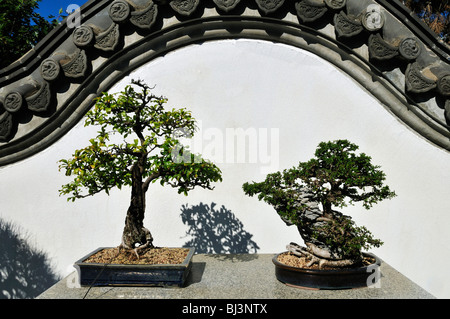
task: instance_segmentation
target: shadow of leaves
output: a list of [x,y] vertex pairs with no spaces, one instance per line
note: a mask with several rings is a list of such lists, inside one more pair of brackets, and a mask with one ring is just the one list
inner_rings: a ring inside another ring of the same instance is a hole
[[53,273],[47,258],[45,254],[32,248],[16,226],[11,223],[0,220],[0,299],[30,299],[36,297],[58,281],[60,278]]
[[196,253],[213,254],[229,254],[252,253],[257,253],[259,246],[252,239],[253,235],[244,230],[242,222],[239,221],[233,213],[222,205],[220,208],[216,208],[217,204],[212,202],[210,206],[201,202],[200,204],[191,206],[183,205],[181,211],[181,216],[183,223],[189,227],[185,236],[192,238],[184,244],[184,247],[195,247]]

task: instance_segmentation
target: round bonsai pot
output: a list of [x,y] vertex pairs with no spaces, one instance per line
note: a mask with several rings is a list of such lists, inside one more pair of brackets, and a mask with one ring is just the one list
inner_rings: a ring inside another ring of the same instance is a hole
[[380,269],[381,261],[376,255],[369,253],[363,253],[363,255],[375,258],[375,262],[371,265],[354,268],[346,268],[329,270],[315,269],[308,269],[289,266],[278,261],[278,256],[284,253],[280,253],[273,257],[272,261],[275,265],[275,274],[277,279],[287,285],[299,288],[316,289],[349,289],[367,287],[376,284],[380,278]]

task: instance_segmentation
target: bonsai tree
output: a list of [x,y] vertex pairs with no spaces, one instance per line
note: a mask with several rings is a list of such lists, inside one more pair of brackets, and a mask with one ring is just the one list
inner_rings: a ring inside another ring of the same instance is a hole
[[335,207],[341,208],[359,201],[367,209],[381,200],[394,197],[395,193],[390,190],[388,186],[384,185],[385,175],[379,168],[371,164],[371,158],[363,153],[355,154],[358,146],[346,140],[339,140],[331,142],[323,142],[318,145],[314,158],[306,162],[300,162],[297,167],[267,175],[265,181],[261,182],[244,183],[243,188],[244,192],[250,196],[258,195],[258,199],[264,201],[273,206],[282,219],[289,225],[296,225],[307,247],[302,247],[294,243],[288,244],[288,249],[295,254],[310,259],[309,265],[316,263],[321,267],[326,265],[336,267],[354,265],[362,260],[362,249],[368,249],[372,247],[378,247],[383,244],[379,239],[375,239],[365,227],[357,227],[351,217],[334,210]]
[[[153,247],[151,232],[143,226],[146,203],[146,194],[151,184],[159,180],[162,185],[169,185],[178,189],[178,193],[187,193],[197,186],[212,190],[211,182],[221,181],[221,170],[213,164],[192,153],[180,144],[179,138],[187,135],[192,136],[196,129],[196,123],[190,112],[185,109],[164,110],[167,99],[152,94],[150,87],[141,81],[134,81],[118,94],[103,93],[96,101],[95,105],[86,115],[85,126],[94,125],[99,127],[98,135],[90,140],[90,145],[75,151],[72,158],[60,160],[59,170],[64,170],[67,176],[74,175],[74,180],[60,188],[60,195],[69,195],[68,200],[73,200],[93,195],[103,191],[108,193],[113,187],[131,186],[131,198],[125,221],[121,244],[118,248],[134,249],[137,255],[139,251],[147,247]],[[135,87],[141,89],[136,92]]]

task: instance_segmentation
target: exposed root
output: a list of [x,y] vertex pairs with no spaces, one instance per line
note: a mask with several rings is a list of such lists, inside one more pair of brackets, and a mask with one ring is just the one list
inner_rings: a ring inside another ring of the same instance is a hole
[[133,250],[136,255],[138,260],[139,260],[139,252],[147,248],[152,248],[154,247],[152,243],[149,241],[146,242],[146,243],[133,249]]
[[137,247],[131,247],[125,243],[123,239],[121,243],[118,247],[118,251],[119,253],[122,248],[130,250],[133,250],[138,260],[140,259],[139,253],[143,250],[147,248],[152,248],[154,247],[152,243],[153,242],[153,238],[149,230],[144,227],[141,229],[145,232],[146,241],[145,243],[140,245]]
[[146,249],[147,248],[152,248],[154,247],[152,243],[148,241],[146,243],[135,248],[132,248],[123,243],[122,243],[116,248],[118,249],[117,256],[119,255],[122,249],[133,251],[137,258],[138,261],[140,258],[140,252]]
[[320,269],[326,266],[331,267],[346,267],[354,265],[358,261],[350,259],[344,259],[332,260],[317,256],[310,252],[308,248],[302,247],[295,243],[291,243],[286,246],[287,250],[291,253],[299,257],[305,257],[308,261],[307,268],[317,263]]

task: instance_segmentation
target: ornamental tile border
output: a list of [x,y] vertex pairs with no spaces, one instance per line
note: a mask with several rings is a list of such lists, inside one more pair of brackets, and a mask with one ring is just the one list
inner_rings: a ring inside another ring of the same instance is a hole
[[[74,126],[91,106],[93,97],[108,89],[126,73],[159,56],[183,46],[208,40],[250,38],[284,43],[307,49],[315,42],[324,47],[312,52],[327,58],[330,50],[335,50],[343,60],[350,59],[355,66],[374,76],[379,83],[392,94],[391,100],[381,100],[407,125],[439,147],[450,150],[450,64],[449,49],[432,32],[398,1],[375,0],[139,0],[91,0],[81,7],[80,26],[69,29],[70,16],[25,56],[0,72],[0,165],[7,165],[32,155],[49,146]],[[328,58],[339,68],[344,64],[335,58]],[[127,62],[139,56],[139,62],[130,66]],[[124,41],[138,33],[137,40]],[[191,41],[181,40],[185,35],[191,37]],[[146,57],[141,57],[143,48],[147,50]],[[365,87],[371,85],[357,79]],[[266,31],[263,36],[254,30]],[[288,41],[289,35],[298,39]],[[402,102],[401,109],[396,105],[398,101]],[[343,70],[352,75],[352,70]]]

